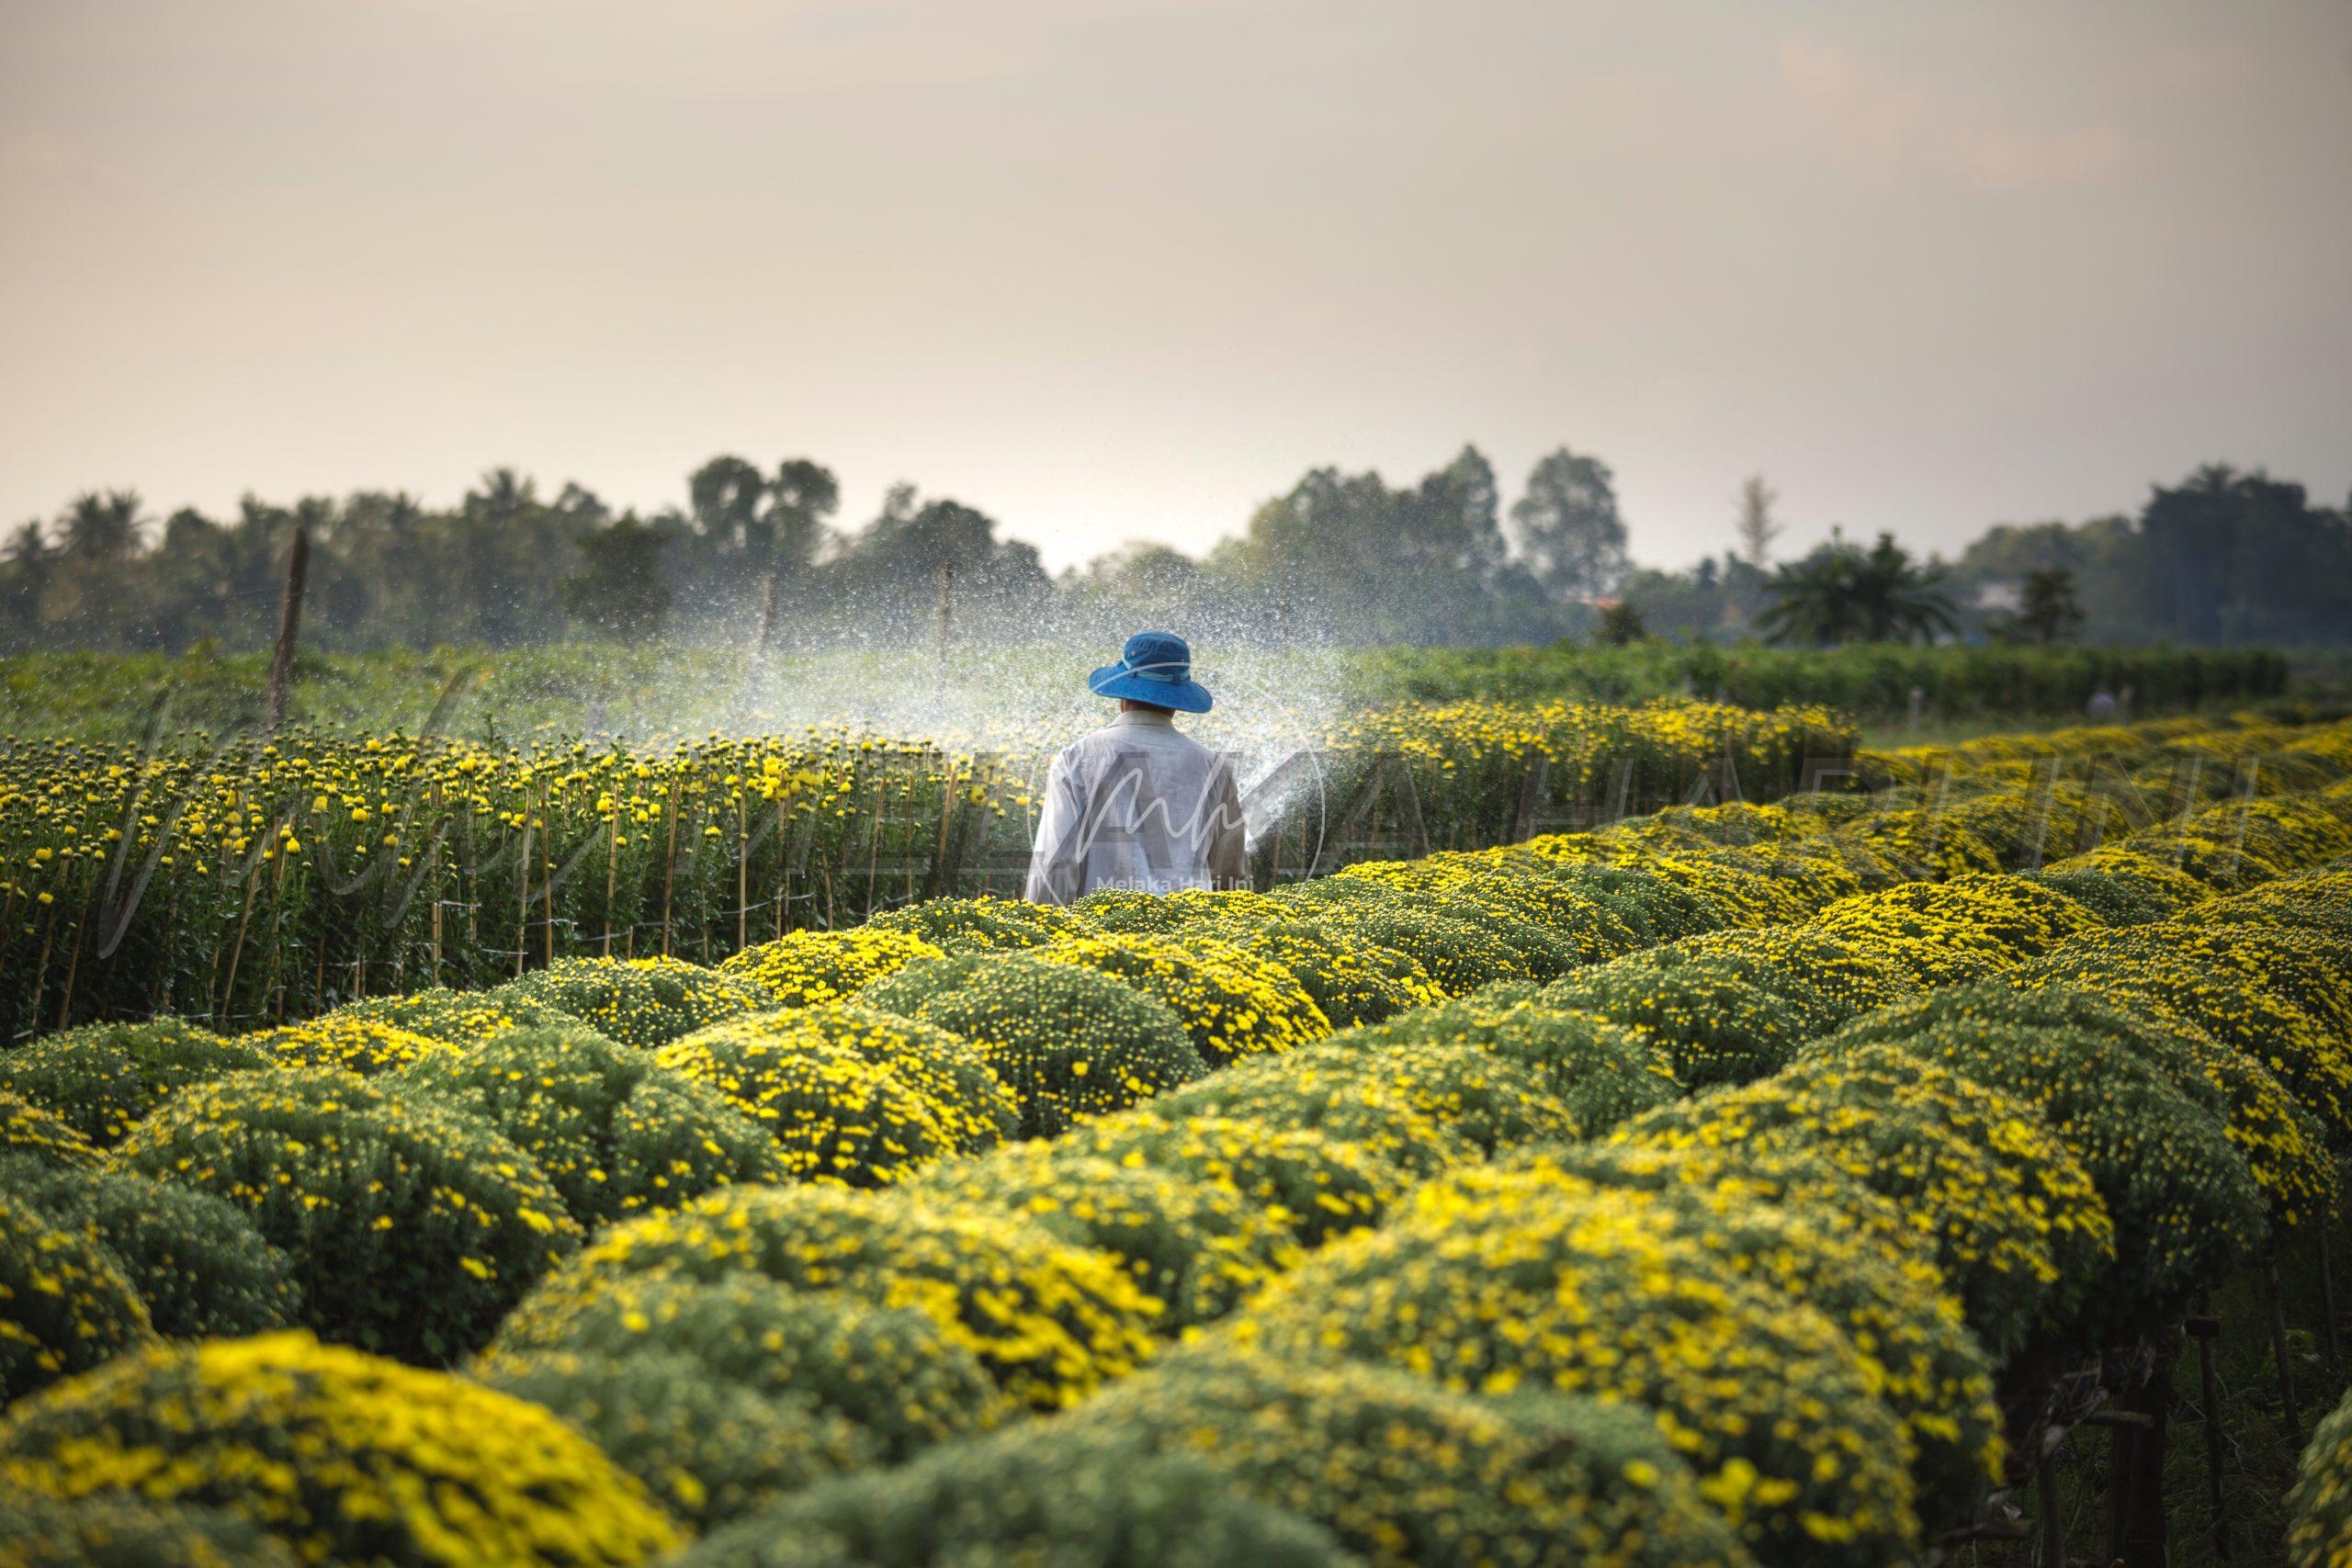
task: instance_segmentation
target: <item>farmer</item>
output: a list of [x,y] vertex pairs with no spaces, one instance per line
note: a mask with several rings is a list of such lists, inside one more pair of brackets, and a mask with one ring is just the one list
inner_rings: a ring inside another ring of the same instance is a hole
[[1189,646],[1173,634],[1146,631],[1129,637],[1118,662],[1093,670],[1088,683],[1097,695],[1117,699],[1119,711],[1110,725],[1070,744],[1053,760],[1023,895],[1032,902],[1065,905],[1097,888],[1124,888],[1157,894],[1189,888],[1234,888],[1247,884],[1244,814],[1227,760],[1175,729],[1174,714],[1209,712],[1211,693],[1191,679]]

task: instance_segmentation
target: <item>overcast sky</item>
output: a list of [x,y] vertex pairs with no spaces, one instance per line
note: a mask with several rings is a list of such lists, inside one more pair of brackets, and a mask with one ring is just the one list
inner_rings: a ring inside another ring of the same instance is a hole
[[0,525],[53,513],[79,489],[136,486],[153,509],[395,487],[444,505],[498,462],[646,509],[683,500],[684,473],[713,453],[814,457],[836,468],[854,523],[899,478],[983,508],[1060,565],[1142,536],[1201,549],[1316,464],[1411,479],[1475,440],[1513,491],[1536,456],[1563,443],[1612,465],[1638,558],[1679,563],[1726,545],[1741,477],[1769,474],[1800,547],[1838,521],[1951,549],[1992,523],[2125,510],[2203,460],[2267,466],[2339,502],[2352,485],[2352,4],[2348,0],[1503,3],[1366,0],[378,0],[370,5],[0,0]]

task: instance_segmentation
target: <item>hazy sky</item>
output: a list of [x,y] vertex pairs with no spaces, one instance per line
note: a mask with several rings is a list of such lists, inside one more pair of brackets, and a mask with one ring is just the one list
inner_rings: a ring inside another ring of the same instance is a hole
[[225,3],[0,0],[0,525],[52,513],[78,489],[134,485],[155,510],[382,486],[446,504],[495,462],[648,508],[683,499],[684,473],[713,452],[815,456],[841,474],[853,523],[899,478],[984,508],[1060,564],[1142,536],[1200,548],[1318,463],[1412,479],[1475,439],[1514,491],[1533,457],[1562,442],[1612,464],[1638,558],[1679,562],[1725,545],[1741,476],[1769,474],[1801,546],[1837,520],[1951,547],[1992,522],[2117,511],[2208,458],[2266,465],[2339,501],[2352,484],[2352,4],[2348,0],[1503,3],[1112,0]]

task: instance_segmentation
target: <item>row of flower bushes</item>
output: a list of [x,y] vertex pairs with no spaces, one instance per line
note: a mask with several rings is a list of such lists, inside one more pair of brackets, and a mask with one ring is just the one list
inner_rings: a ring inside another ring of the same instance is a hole
[[[362,1430],[390,1388],[467,1427],[483,1393],[294,1338],[145,1350],[28,1402],[0,1431],[0,1465],[38,1492],[230,1502],[305,1551],[422,1561],[637,1561],[673,1525],[710,1529],[700,1561],[908,1562],[1043,1537],[1146,1561],[1441,1561],[1882,1562],[1967,1506],[1999,1458],[1986,1380],[2041,1348],[2153,1322],[2178,1290],[2333,1198],[2309,1120],[2343,1042],[2324,987],[2288,1000],[2234,964],[2310,977],[2294,931],[2342,889],[2283,874],[2346,848],[2342,789],[2220,806],[2024,878],[1983,871],[2116,809],[2105,796],[2009,788],[1860,816],[1846,807],[1691,810],[1498,852],[1364,869],[1273,896],[1099,897],[1071,914],[982,901],[932,903],[846,933],[793,935],[710,972],[678,964],[563,965],[491,993],[404,997],[237,1043],[170,1024],[64,1035],[6,1059],[6,1139],[23,1159],[219,1203],[280,1269],[264,1317],[429,1361],[492,1342],[475,1375],[557,1412],[593,1449],[517,1427],[534,1456],[509,1468],[487,1435],[480,1463],[526,1488],[579,1486],[614,1517],[559,1541],[487,1472],[462,1531],[387,1474],[437,1476],[443,1434],[413,1455]],[[63,1327],[0,1357],[13,1393],[164,1334],[247,1330],[140,1324],[128,1242],[39,1205],[21,1201],[36,1270],[80,1269]],[[2110,1068],[2072,1048],[2028,1071],[1986,1045],[1982,1014],[2047,1055],[2048,1020],[2002,1013],[2008,994],[2067,998],[2064,1031],[2162,1064],[2134,1104],[2189,1118],[2155,1136],[2041,1113]],[[2207,966],[2245,976],[2223,1003],[2165,992],[2178,921],[2134,947],[2113,931],[2194,910]],[[2313,775],[2345,772],[2346,737],[2328,730],[2290,743]],[[2299,1089],[2255,1058],[2286,1021]],[[1169,1336],[1221,1320],[1270,1283],[1236,1323],[1170,1356]],[[308,1456],[250,1507],[251,1467]],[[2148,1148],[2172,1161],[2146,1191],[2123,1179]],[[237,1420],[287,1399],[267,1440]],[[2078,970],[2136,1010],[2101,1014]],[[1634,1117],[1632,1143],[1587,1144]]]
[[[351,998],[442,984],[478,988],[563,956],[693,955],[707,963],[794,927],[835,927],[918,897],[1019,889],[1046,764],[1067,733],[910,739],[829,725],[785,734],[640,746],[541,739],[503,746],[433,736],[297,730],[234,745],[186,735],[158,743],[11,739],[0,745],[0,1039],[16,1040],[73,1021],[175,1012],[220,1022],[308,1017]],[[1527,812],[1580,804],[1606,767],[1626,809],[1645,809],[1724,774],[1749,798],[1802,788],[1809,762],[1849,757],[1859,738],[1852,721],[1816,706],[1766,710],[1679,700],[1630,707],[1551,702],[1460,704],[1375,710],[1332,725],[1306,717],[1282,742],[1316,782],[1283,792],[1280,873],[1301,875],[1312,847],[1335,855],[1344,837],[1382,829],[1371,797],[1409,799],[1412,826],[1431,844],[1466,846],[1514,837]]]

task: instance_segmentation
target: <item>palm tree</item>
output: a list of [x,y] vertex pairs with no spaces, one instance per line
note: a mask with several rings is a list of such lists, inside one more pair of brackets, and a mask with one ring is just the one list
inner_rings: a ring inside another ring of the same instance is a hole
[[1917,564],[1889,533],[1883,532],[1867,552],[1848,541],[1839,528],[1827,542],[1799,561],[1782,567],[1767,586],[1775,602],[1758,620],[1772,641],[1833,645],[1857,640],[1909,642],[1957,631],[1957,610],[1941,586],[1941,568]]

